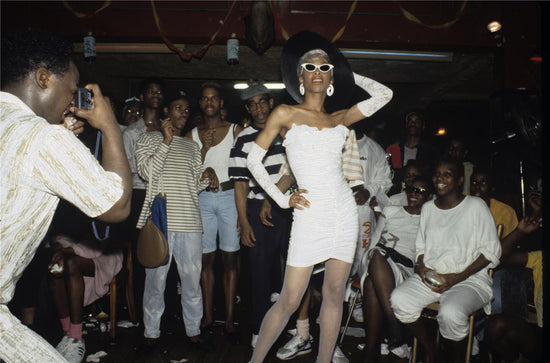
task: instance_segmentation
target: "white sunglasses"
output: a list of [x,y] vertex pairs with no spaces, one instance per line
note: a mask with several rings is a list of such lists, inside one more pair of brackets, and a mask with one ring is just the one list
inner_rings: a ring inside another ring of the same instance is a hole
[[331,71],[334,67],[332,64],[325,64],[317,65],[310,63],[302,63],[301,66],[305,71],[310,72],[314,72],[317,70],[324,73]]

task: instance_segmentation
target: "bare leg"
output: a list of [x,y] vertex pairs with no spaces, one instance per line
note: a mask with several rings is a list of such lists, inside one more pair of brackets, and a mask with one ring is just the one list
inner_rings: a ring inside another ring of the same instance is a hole
[[422,346],[424,350],[425,354],[424,359],[422,359],[422,363],[435,363],[437,351],[435,345],[430,338],[426,327],[421,318],[418,319],[418,320],[412,323],[406,325],[410,330],[416,337],[418,341]]
[[93,260],[84,258],[76,255],[67,255],[64,260],[64,270],[63,272],[69,300],[69,305],[70,319],[72,324],[78,324],[82,322],[82,315],[84,295],[84,276],[95,276],[95,265]]
[[262,322],[257,343],[251,361],[257,363],[263,362],[271,347],[286,325],[290,317],[298,307],[308,286],[313,266],[307,267],[299,267],[287,266],[283,286],[279,300],[274,304],[266,314]]
[[396,318],[391,307],[390,300],[391,293],[395,287],[395,279],[392,271],[385,257],[381,255],[378,251],[375,251],[369,263],[369,276],[372,280],[377,297],[390,331],[390,349],[398,346],[402,344],[402,325]]
[[215,252],[203,254],[202,261],[201,282],[203,295],[204,313],[202,326],[207,326],[213,324],[213,300],[215,279],[213,267],[214,262],[215,258]]
[[237,277],[238,252],[228,252],[222,251],[222,257],[224,268],[224,285],[225,299],[226,317],[225,326],[227,332],[235,332],[234,321],[234,310],[238,276]]
[[320,312],[320,338],[318,358],[318,363],[331,363],[333,352],[340,328],[343,308],[343,302],[346,284],[350,272],[351,264],[335,259],[330,259],[325,262],[325,274],[322,291],[323,300]]
[[370,274],[365,280],[363,286],[364,295],[363,296],[363,310],[365,318],[366,344],[365,350],[364,362],[378,362],[380,358],[380,335],[382,320],[382,311]]
[[302,320],[309,319],[309,311],[311,299],[312,294],[310,285],[308,283],[308,286],[305,292],[298,310],[297,320]]

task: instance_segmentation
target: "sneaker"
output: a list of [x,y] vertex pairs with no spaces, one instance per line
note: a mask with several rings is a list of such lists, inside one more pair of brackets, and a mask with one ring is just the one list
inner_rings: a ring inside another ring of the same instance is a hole
[[363,311],[361,306],[358,307],[356,306],[352,313],[352,316],[354,320],[358,323],[363,323],[364,321]]
[[278,359],[283,360],[289,360],[301,355],[307,354],[312,351],[312,336],[310,335],[308,340],[303,340],[300,335],[296,335],[286,343],[283,347],[279,348],[276,355]]
[[55,349],[61,354],[63,355],[64,352],[70,340],[71,339],[67,336],[69,335],[64,335],[61,340],[58,344]]
[[346,357],[338,345],[336,345],[334,351],[332,359],[332,363],[349,363],[349,359]]
[[480,351],[479,344],[479,340],[475,337],[474,336],[472,345],[471,354],[472,356],[476,356],[478,355]]
[[85,344],[83,340],[70,339],[64,351],[63,356],[67,361],[69,363],[81,363],[84,357],[85,351]]
[[258,334],[252,334],[251,344],[252,348],[255,348],[257,343],[258,338]]
[[383,355],[389,355],[390,351],[389,352],[388,344],[382,341],[380,349],[380,354]]
[[410,347],[406,344],[404,344],[400,346],[392,349],[391,352],[393,354],[400,358],[410,358],[411,354],[411,347]]

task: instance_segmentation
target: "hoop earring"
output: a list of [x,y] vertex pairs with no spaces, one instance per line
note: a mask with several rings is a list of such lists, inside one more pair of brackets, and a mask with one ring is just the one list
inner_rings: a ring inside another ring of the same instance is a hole
[[300,83],[299,90],[300,94],[303,95],[305,94],[305,89],[303,83]]
[[332,96],[334,93],[334,86],[331,84],[330,84],[326,91],[328,97]]

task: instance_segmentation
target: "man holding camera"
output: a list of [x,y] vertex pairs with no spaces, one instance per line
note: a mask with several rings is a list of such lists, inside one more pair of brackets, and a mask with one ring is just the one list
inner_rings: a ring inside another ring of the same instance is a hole
[[[73,93],[78,89],[79,73],[74,62],[71,43],[46,32],[34,29],[26,29],[8,36],[1,41],[2,77],[2,90],[0,97],[0,227],[0,358],[6,361],[64,361],[63,357],[41,337],[24,326],[11,314],[6,305],[12,298],[16,282],[32,258],[47,231],[60,198],[67,200],[88,215],[109,223],[122,222],[129,213],[131,190],[131,177],[123,146],[120,129],[113,113],[97,85],[86,85],[93,93],[93,104],[90,110],[74,108]],[[59,124],[69,112],[84,119],[104,134],[103,167],[99,165],[95,158],[74,134]]]

